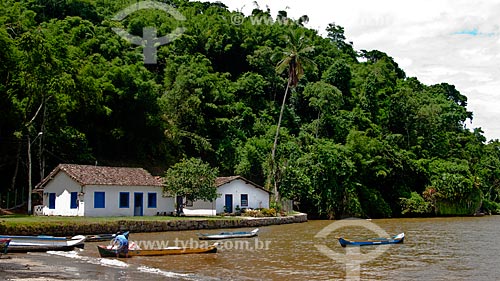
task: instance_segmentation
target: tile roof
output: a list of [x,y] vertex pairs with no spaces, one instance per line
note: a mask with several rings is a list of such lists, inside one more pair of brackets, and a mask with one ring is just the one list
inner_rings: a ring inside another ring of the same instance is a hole
[[105,185],[128,186],[163,186],[162,178],[153,176],[147,171],[141,168],[117,167],[96,166],[90,165],[64,164],[60,164],[44,179],[35,188],[41,188],[47,184],[55,175],[61,171],[65,172],[68,176],[83,186],[86,185]]
[[253,182],[248,180],[241,176],[230,176],[228,177],[220,177],[216,178],[215,184],[217,188],[218,187],[230,182],[238,179],[243,181],[248,184],[250,184],[269,193],[273,193],[267,190],[263,187],[254,183]]

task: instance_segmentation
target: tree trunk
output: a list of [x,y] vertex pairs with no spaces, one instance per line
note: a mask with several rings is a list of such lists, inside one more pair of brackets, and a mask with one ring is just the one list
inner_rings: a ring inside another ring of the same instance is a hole
[[27,136],[28,144],[27,142],[28,147],[27,151],[28,157],[28,198],[27,209],[28,215],[31,215],[32,196],[31,191],[32,193],[32,170],[31,151],[31,140],[29,134]]
[[272,171],[274,183],[274,187],[273,191],[274,193],[275,203],[278,203],[280,199],[279,195],[277,181],[278,183],[277,174],[277,165],[275,160],[275,156],[277,145],[280,128],[285,105],[287,96],[290,86],[290,79],[287,84],[286,90],[283,99],[280,112],[277,128],[273,145],[271,162],[272,166]]
[[[46,135],[40,135],[39,140],[38,161],[39,169],[40,181],[45,178],[45,161],[44,152],[43,139]],[[42,122],[40,130],[40,132],[45,133],[45,130],[47,118],[47,106],[45,101],[44,105],[42,118]]]
[[[14,172],[11,183],[11,186],[9,190],[7,190],[7,194],[8,193],[16,189],[16,185],[17,177],[19,170],[19,164],[21,156],[21,152],[22,142],[19,142],[19,143],[16,154],[16,163]],[[9,207],[7,202],[7,204],[6,209],[10,208]]]

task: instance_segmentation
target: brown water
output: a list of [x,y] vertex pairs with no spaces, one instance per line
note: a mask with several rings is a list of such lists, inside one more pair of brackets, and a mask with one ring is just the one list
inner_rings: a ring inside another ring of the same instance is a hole
[[[231,240],[221,240],[222,248],[215,254],[184,255],[156,257],[135,257],[128,259],[99,259],[96,246],[103,243],[86,243],[85,250],[75,253],[61,253],[42,254],[45,260],[60,264],[78,271],[78,278],[84,279],[145,280],[293,280],[343,280],[346,275],[344,264],[321,253],[314,245],[323,244],[340,255],[346,255],[346,250],[339,245],[335,237],[340,235],[351,238],[362,237],[378,237],[375,233],[365,228],[357,227],[346,227],[337,229],[326,238],[315,237],[321,229],[335,222],[331,221],[310,221],[306,223],[260,227],[258,238]],[[383,253],[376,259],[360,264],[360,280],[498,280],[500,276],[500,260],[498,256],[500,252],[500,216],[480,217],[413,219],[387,219],[370,221],[392,235],[405,231],[406,237],[404,244],[385,246]],[[157,241],[165,246],[181,246],[181,242],[196,246],[205,243],[197,240],[196,231],[145,233],[131,233],[130,240],[140,243]],[[368,255],[380,246],[361,247],[361,254]],[[248,245],[239,244],[235,241],[248,241]],[[217,231],[211,230],[204,233]]]

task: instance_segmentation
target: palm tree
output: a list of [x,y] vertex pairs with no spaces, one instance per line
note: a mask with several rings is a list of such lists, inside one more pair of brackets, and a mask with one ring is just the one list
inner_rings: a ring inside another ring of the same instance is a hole
[[277,181],[277,169],[275,159],[276,150],[281,123],[287,96],[290,88],[294,88],[298,83],[299,79],[304,75],[304,69],[315,64],[306,55],[314,50],[313,46],[309,45],[309,41],[302,29],[289,29],[289,33],[285,37],[287,47],[283,52],[283,58],[278,63],[276,67],[276,72],[281,73],[288,68],[288,77],[287,84],[280,111],[279,118],[271,155],[271,162],[274,184],[275,203],[279,202],[279,197]]

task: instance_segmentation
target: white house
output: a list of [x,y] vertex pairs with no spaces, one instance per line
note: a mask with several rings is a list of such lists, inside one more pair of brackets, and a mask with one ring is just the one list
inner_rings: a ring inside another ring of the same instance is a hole
[[217,194],[220,196],[213,202],[209,202],[200,200],[192,202],[187,201],[183,210],[185,215],[214,215],[226,212],[230,213],[234,212],[237,207],[249,209],[265,208],[269,208],[270,192],[266,190],[262,187],[240,176],[233,176],[229,177],[220,177],[216,179]]
[[169,213],[174,211],[174,197],[163,197],[163,184],[161,178],[152,176],[149,172],[141,168],[110,167],[86,165],[66,164],[60,164],[44,179],[37,185],[35,190],[42,194],[43,204],[38,211],[45,215],[76,216],[151,216],[160,213]]

